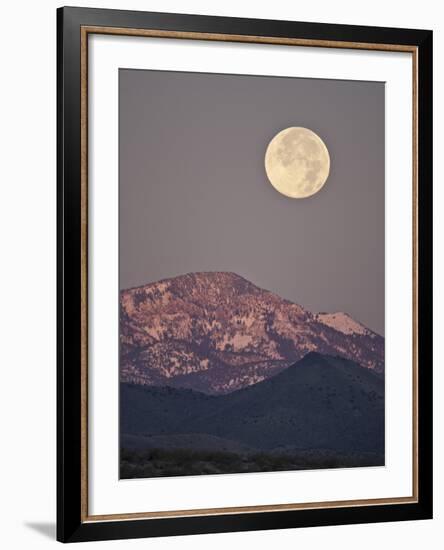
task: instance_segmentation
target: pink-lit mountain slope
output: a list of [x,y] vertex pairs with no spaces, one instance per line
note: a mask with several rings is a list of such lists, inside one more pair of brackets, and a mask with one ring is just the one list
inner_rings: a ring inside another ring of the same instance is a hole
[[349,359],[377,373],[384,371],[384,339],[344,313],[312,313],[297,305],[255,285],[234,273],[218,272],[206,272],[189,274],[123,291],[120,296],[120,381],[146,385],[185,387],[209,393],[226,393],[254,384],[270,377],[299,360],[311,351]]

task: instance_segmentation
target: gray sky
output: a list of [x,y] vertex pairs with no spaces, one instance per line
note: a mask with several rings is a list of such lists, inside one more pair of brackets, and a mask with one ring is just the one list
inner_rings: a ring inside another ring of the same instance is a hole
[[[190,272],[207,271],[231,271],[312,311],[344,311],[380,334],[384,334],[384,83],[134,70],[121,69],[119,73],[120,175],[120,287],[127,288]],[[281,130],[291,126],[304,126],[316,132],[326,144],[331,158],[330,176],[322,190],[309,199],[290,199],[278,193],[269,183],[264,170],[264,154],[270,140]]]

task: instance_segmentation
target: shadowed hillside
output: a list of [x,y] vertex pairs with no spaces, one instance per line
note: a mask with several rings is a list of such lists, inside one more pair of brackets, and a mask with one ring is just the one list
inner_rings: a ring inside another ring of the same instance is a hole
[[[136,465],[149,452],[163,453],[163,458],[173,464],[172,470],[180,468],[176,463],[180,456],[189,463],[192,455],[196,457],[201,453],[229,453],[228,461],[236,471],[245,471],[245,464],[250,464],[248,471],[263,471],[267,469],[292,469],[318,467],[329,462],[338,466],[351,466],[383,463],[384,445],[384,382],[381,377],[349,360],[311,352],[296,363],[273,377],[248,387],[223,395],[208,395],[191,390],[167,387],[152,387],[121,384],[121,446],[126,454],[126,472],[128,478],[128,464]],[[188,472],[175,474],[167,471],[163,475],[184,475]],[[234,466],[239,459],[244,466]],[[194,464],[189,473],[196,473]],[[277,468],[276,461],[283,467]]]

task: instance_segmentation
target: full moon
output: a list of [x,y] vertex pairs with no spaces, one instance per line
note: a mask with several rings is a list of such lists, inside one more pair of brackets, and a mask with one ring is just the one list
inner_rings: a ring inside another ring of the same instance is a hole
[[320,137],[313,131],[303,127],[289,127],[276,134],[268,145],[265,156],[265,168],[268,179],[275,189],[282,194],[291,198],[304,198],[314,195],[323,187],[328,177],[330,169],[330,157],[327,147]]

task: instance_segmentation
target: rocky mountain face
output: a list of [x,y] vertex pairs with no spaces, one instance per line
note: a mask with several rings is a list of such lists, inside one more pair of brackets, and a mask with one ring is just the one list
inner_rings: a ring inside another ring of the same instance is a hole
[[300,306],[258,287],[234,273],[208,272],[189,274],[123,291],[120,296],[120,373],[122,382],[145,385],[166,386],[189,388],[211,394],[228,393],[257,383],[273,376],[312,351],[347,358],[376,373],[382,373],[384,369],[384,339],[343,313],[311,313]]

